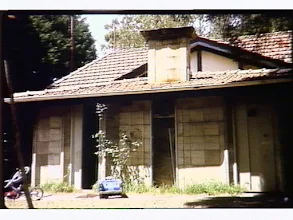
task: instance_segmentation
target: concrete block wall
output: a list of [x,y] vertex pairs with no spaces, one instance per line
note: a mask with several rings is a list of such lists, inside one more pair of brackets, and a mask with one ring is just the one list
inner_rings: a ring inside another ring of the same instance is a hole
[[211,180],[221,181],[221,182],[229,183],[228,159],[225,155],[225,149],[227,149],[225,142],[224,107],[224,103],[222,97],[200,97],[198,98],[186,98],[177,100],[176,105],[176,118],[177,138],[176,142],[177,166],[177,184],[183,187],[190,184]]
[[31,182],[33,186],[44,184],[48,182],[61,182],[65,181],[73,185],[76,189],[81,189],[81,176],[82,134],[82,106],[76,106],[71,108],[61,107],[56,107],[44,108],[40,110],[36,126],[34,130],[33,157],[32,166]]
[[68,138],[68,132],[63,123],[65,110],[63,109],[56,109],[48,108],[46,109],[41,109],[36,127],[34,133],[33,155],[32,172],[32,185],[36,185],[43,184],[50,181],[63,181],[64,173],[64,155],[66,155],[67,162],[68,164],[68,152],[64,151],[64,140],[66,140],[65,145],[67,149],[70,144]]
[[138,175],[142,181],[146,184],[151,184],[151,174],[150,170],[151,166],[151,151],[150,136],[151,138],[150,117],[151,103],[148,101],[135,101],[129,105],[121,107],[119,114],[119,138],[122,134],[126,134],[132,140],[141,142],[141,146],[138,147],[137,151],[131,153],[128,163],[128,168],[133,171],[133,176],[135,179]]

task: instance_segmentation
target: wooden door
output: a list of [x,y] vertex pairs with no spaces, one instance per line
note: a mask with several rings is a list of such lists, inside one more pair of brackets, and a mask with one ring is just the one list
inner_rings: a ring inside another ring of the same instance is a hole
[[268,106],[262,105],[247,105],[247,111],[249,146],[250,167],[251,179],[251,191],[261,192],[268,191],[273,191],[276,186],[275,161],[272,125],[272,118],[270,110]]
[[237,160],[239,176],[239,184],[246,187],[248,191],[257,192],[264,192],[276,190],[276,175],[275,156],[272,118],[272,114],[270,106],[265,104],[236,104],[236,123],[235,121],[236,128]]

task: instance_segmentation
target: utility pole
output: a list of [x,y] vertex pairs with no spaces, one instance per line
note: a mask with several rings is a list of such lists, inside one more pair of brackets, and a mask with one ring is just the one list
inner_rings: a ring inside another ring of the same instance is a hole
[[71,46],[70,61],[70,72],[73,72],[74,70],[74,52],[75,48],[74,39],[74,15],[71,15],[70,18],[70,38]]
[[114,22],[113,27],[114,34],[113,32],[114,38],[114,42],[113,49],[116,49],[116,25]]

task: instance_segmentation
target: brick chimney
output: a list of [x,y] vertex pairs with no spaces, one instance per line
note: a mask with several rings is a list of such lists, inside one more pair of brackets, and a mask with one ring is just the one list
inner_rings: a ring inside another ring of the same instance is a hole
[[188,81],[190,74],[190,40],[196,36],[195,32],[193,27],[182,27],[180,28],[169,28],[150,30],[141,31],[148,44],[148,79],[150,83],[160,83],[180,81]]

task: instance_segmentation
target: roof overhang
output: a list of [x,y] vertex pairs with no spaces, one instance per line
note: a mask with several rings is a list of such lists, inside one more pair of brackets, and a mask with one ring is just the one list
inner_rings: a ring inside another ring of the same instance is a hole
[[[14,98],[14,102],[19,103],[30,102],[34,102],[54,100],[75,99],[101,97],[119,96],[132,95],[149,94],[162,93],[175,92],[190,91],[205,90],[236,87],[250,86],[265,85],[269,84],[284,83],[292,82],[292,78],[281,78],[279,79],[272,79],[254,80],[250,81],[236,82],[225,84],[213,85],[197,86],[191,85],[191,86],[167,88],[166,89],[162,88],[158,89],[148,89],[133,91],[116,92],[98,93],[100,92],[89,94],[82,94],[62,95],[56,95],[41,97],[43,96],[37,97],[24,97]],[[3,100],[7,103],[11,103],[11,98],[6,98]]]

